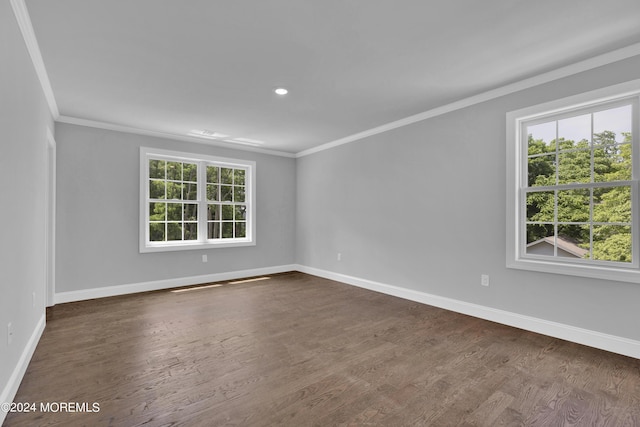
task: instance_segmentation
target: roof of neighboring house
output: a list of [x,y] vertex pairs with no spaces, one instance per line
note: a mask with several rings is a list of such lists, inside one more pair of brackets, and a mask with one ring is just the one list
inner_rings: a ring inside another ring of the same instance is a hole
[[559,250],[560,249],[566,252],[579,258],[584,258],[584,256],[590,252],[588,250],[580,247],[573,242],[565,238],[559,236],[555,237],[550,235],[550,237],[546,237],[528,244],[527,247],[535,246],[541,243],[546,243],[553,246],[556,243]]

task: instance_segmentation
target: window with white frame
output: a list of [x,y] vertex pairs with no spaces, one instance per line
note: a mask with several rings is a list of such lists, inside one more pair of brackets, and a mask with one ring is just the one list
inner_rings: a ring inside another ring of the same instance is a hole
[[562,100],[513,112],[507,115],[508,188],[507,201],[507,265],[511,267],[592,277],[597,277],[640,282],[640,263],[638,203],[638,97],[640,86],[636,81],[625,84]]
[[141,196],[140,215],[140,252],[146,252],[251,245],[255,244],[254,232],[255,202],[255,162],[200,155],[142,147],[140,157],[140,192]]

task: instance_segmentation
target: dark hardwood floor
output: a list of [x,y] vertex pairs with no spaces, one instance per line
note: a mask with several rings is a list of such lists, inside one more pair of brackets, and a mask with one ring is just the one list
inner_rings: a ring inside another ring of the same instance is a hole
[[100,412],[41,412],[8,414],[4,426],[314,426],[640,426],[640,360],[633,359],[299,273],[285,273],[262,280],[177,293],[161,291],[59,305],[50,310],[47,326],[14,402],[98,402]]

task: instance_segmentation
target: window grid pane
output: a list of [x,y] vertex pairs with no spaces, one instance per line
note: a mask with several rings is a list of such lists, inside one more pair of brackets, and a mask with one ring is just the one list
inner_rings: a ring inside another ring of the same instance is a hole
[[247,171],[243,168],[237,168],[208,165],[207,170],[207,198],[208,204],[207,225],[207,239],[212,240],[247,238],[247,213],[248,209],[246,197],[246,181]]
[[198,239],[198,186],[197,182],[198,164],[189,162],[168,161],[156,159],[149,159],[148,163],[149,181],[149,240],[153,242],[189,241]]
[[[146,205],[146,242],[157,244],[151,246],[173,246],[181,242],[194,241],[204,244],[208,241],[221,243],[228,239],[232,245],[235,239],[252,242],[250,223],[249,194],[250,175],[252,166],[237,165],[205,159],[198,161],[185,161],[178,152],[175,157],[153,158],[154,154],[148,153],[146,159],[146,186],[147,190]],[[162,245],[163,241],[173,245]],[[166,155],[158,153],[161,157]]]
[[525,186],[522,192],[525,243],[525,254],[530,255],[569,259],[576,259],[627,263],[632,262],[632,167],[632,105],[582,113],[531,125],[524,124],[523,129],[527,137],[524,158],[527,173]]

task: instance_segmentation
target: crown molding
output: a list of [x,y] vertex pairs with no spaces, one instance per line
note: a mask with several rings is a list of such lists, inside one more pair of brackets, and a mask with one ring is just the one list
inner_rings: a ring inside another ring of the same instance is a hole
[[11,5],[31,59],[40,82],[53,119],[56,120],[60,115],[54,95],[38,44],[26,4],[24,0],[10,0]]
[[136,128],[110,123],[67,116],[61,115],[56,120],[56,122],[101,129],[128,133],[146,136],[156,137],[166,139],[197,143],[206,145],[238,150],[291,158],[296,158],[294,153],[248,146],[220,141],[200,138],[151,130]]
[[297,153],[295,157],[299,158],[333,148],[411,124],[484,102],[553,81],[638,55],[640,55],[640,42],[632,45],[600,55],[529,78],[438,107],[423,112],[367,130],[326,143]]

